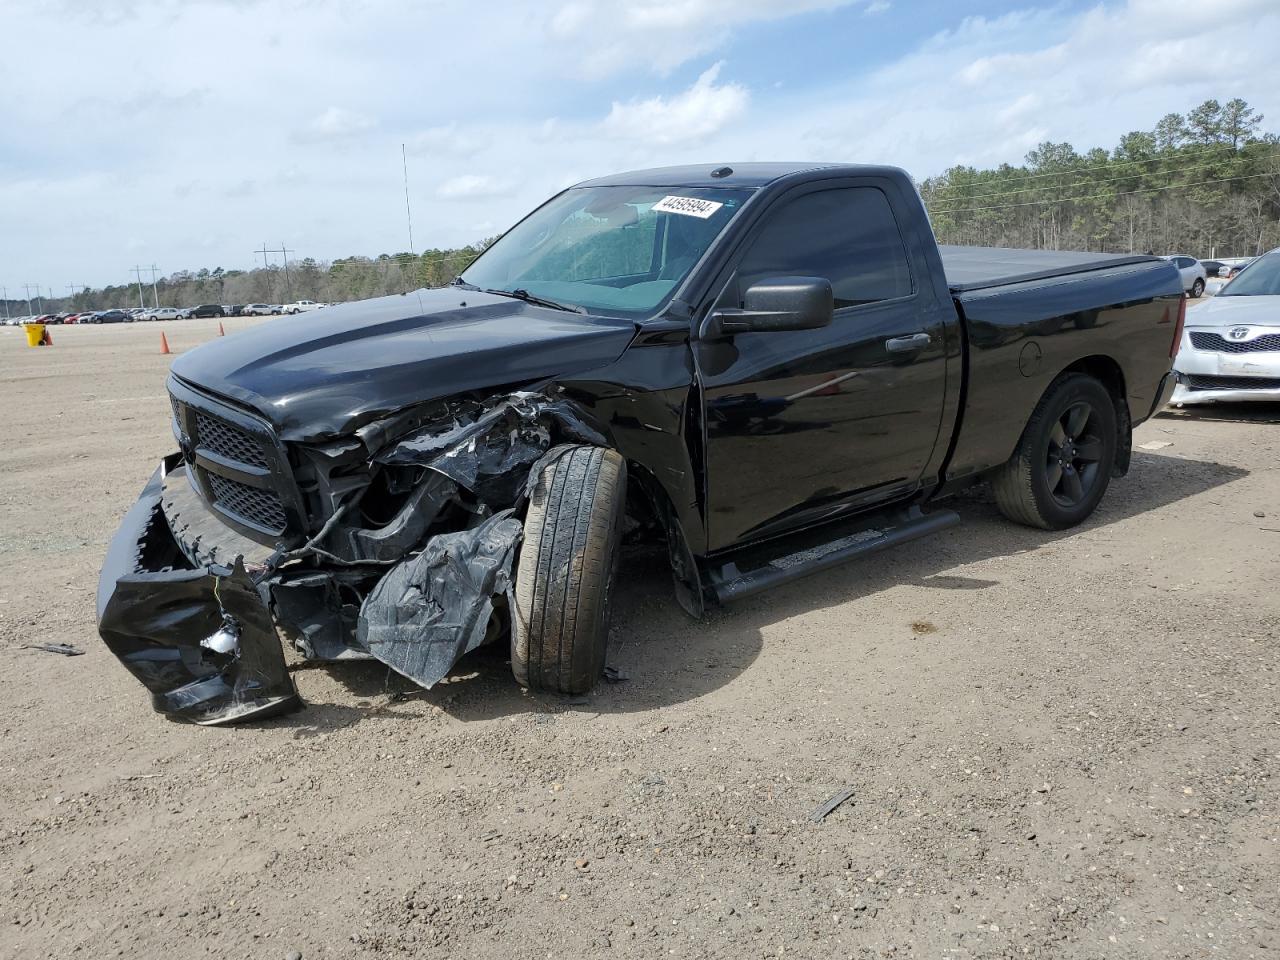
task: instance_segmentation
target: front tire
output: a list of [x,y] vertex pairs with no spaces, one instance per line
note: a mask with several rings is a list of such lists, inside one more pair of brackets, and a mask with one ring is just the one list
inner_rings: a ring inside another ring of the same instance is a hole
[[514,591],[511,638],[511,662],[516,681],[530,689],[571,695],[589,692],[603,670],[608,636],[611,588],[621,538],[626,482],[625,464],[618,452],[598,447],[574,447],[541,471],[530,498]]
[[992,478],[992,488],[998,508],[1008,519],[1022,524],[1052,531],[1078,525],[1092,513],[1108,487],[1115,460],[1118,440],[1115,406],[1111,395],[1098,380],[1083,374],[1069,374],[1057,379],[1037,405],[1010,460]]

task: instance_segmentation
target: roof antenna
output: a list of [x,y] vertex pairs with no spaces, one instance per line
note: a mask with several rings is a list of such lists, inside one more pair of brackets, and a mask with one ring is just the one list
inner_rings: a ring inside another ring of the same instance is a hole
[[732,175],[733,171],[731,167],[725,166],[712,171],[710,175],[713,178],[721,179]]
[[409,183],[407,173],[407,159],[406,155],[405,144],[402,142],[402,164],[404,176],[404,181],[407,219],[408,223],[409,253],[416,255],[413,239],[411,209],[410,204]]

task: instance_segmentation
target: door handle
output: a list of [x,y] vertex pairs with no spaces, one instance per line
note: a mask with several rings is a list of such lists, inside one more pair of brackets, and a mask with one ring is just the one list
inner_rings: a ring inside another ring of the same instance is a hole
[[917,352],[928,346],[931,341],[931,336],[926,333],[918,333],[912,335],[887,339],[884,343],[886,350],[891,353],[904,353]]

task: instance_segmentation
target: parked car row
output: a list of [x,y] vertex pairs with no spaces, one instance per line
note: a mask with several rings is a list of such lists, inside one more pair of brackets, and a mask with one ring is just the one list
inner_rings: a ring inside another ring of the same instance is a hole
[[54,325],[85,323],[106,323],[148,321],[165,321],[198,318],[218,318],[240,316],[253,316],[294,315],[323,308],[330,304],[308,300],[300,300],[287,304],[270,304],[260,303],[240,305],[207,304],[182,308],[169,306],[149,308],[138,307],[74,313],[61,313],[13,317],[6,320],[0,317],[0,324],[16,326],[31,323]]
[[89,311],[77,313],[62,313],[11,317],[7,320],[0,318],[0,325],[18,326],[27,324],[62,325],[132,322],[134,318],[125,310],[114,309],[102,311]]

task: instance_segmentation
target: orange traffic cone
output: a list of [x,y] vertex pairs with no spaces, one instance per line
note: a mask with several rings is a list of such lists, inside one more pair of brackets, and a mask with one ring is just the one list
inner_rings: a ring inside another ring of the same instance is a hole
[[47,327],[43,332],[42,345],[52,346],[53,342],[51,334]]
[[225,331],[222,323],[220,320],[219,327],[219,336],[225,336]]
[[164,332],[162,330],[161,335],[161,348],[160,352],[163,356],[171,353],[170,349]]

